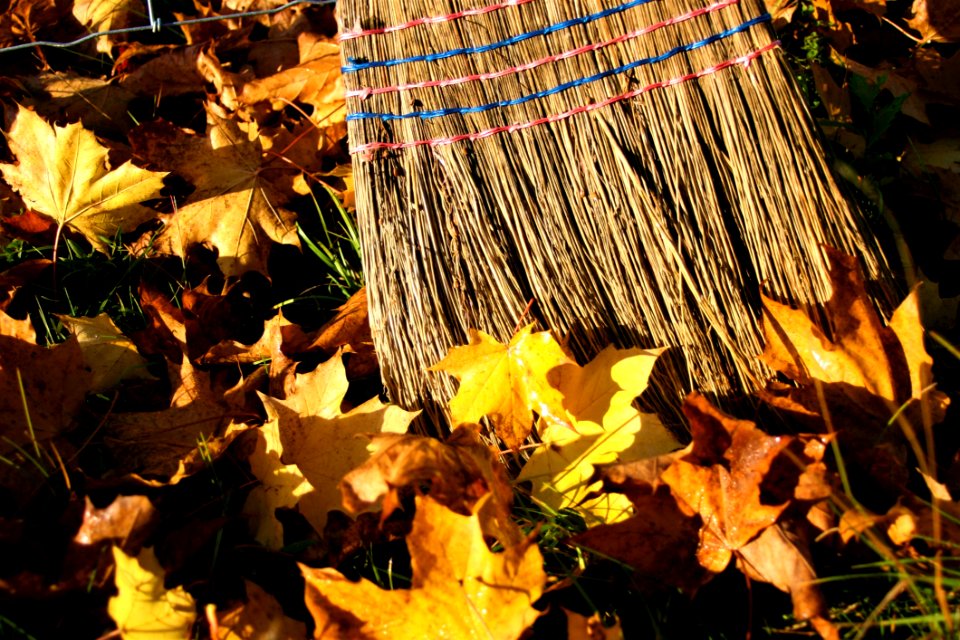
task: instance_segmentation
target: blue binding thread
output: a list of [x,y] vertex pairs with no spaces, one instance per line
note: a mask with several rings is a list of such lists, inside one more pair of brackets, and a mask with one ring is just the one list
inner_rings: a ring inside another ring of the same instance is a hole
[[574,26],[586,24],[627,10],[631,8],[652,2],[654,0],[631,0],[630,2],[595,13],[551,25],[544,28],[517,35],[501,41],[479,46],[456,49],[438,53],[378,61],[359,62],[357,58],[348,57],[350,64],[344,65],[341,69],[343,73],[350,73],[370,68],[390,67],[413,62],[427,62],[440,60],[460,55],[468,55],[490,51],[512,45],[535,37],[542,36]]
[[516,98],[481,105],[465,107],[455,107],[402,114],[367,112],[348,113],[347,120],[377,119],[385,121],[419,118],[424,120],[452,115],[478,113],[500,108],[518,105],[612,76],[617,75],[644,65],[660,62],[681,53],[691,51],[713,43],[772,19],[769,13],[765,13],[741,24],[698,41],[676,47],[664,53],[636,61],[586,77],[575,80],[544,90]]

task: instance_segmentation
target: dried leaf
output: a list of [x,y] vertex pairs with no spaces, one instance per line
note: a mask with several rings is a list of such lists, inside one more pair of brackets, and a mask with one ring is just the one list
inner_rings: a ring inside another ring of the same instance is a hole
[[511,518],[513,494],[504,466],[494,456],[492,451],[481,442],[476,426],[463,425],[455,430],[445,443],[430,437],[390,434],[373,437],[368,448],[372,451],[370,459],[344,476],[340,484],[344,506],[354,514],[370,508],[383,499],[383,518],[387,518],[400,501],[399,492],[404,489],[421,490],[442,505],[461,513],[470,513],[479,499],[489,496],[480,515],[484,531],[509,544],[518,544],[523,537]]
[[676,450],[680,445],[654,414],[641,413],[631,404],[646,388],[654,363],[662,350],[650,351],[638,349],[620,350],[608,347],[583,368],[569,363],[550,372],[552,382],[563,397],[563,410],[575,420],[573,429],[561,424],[548,425],[540,434],[543,444],[531,457],[522,470],[517,481],[533,481],[533,496],[553,509],[577,508],[592,522],[614,522],[629,517],[631,510],[629,498],[619,494],[592,495],[602,484],[594,478],[594,466],[654,457]]
[[618,619],[614,625],[607,627],[604,624],[598,612],[588,618],[575,612],[564,609],[568,621],[567,630],[568,640],[620,640],[625,636]]
[[245,581],[247,597],[247,603],[236,607],[224,613],[218,614],[219,632],[215,640],[306,640],[306,625],[285,615],[277,600],[253,582]]
[[365,462],[368,456],[365,434],[388,433],[404,434],[417,413],[407,412],[393,405],[387,405],[374,398],[346,413],[341,413],[340,408],[348,386],[342,356],[338,354],[312,372],[296,375],[287,391],[285,401],[261,395],[270,420],[277,420],[283,450],[281,459],[284,464],[294,464],[314,489],[300,498],[300,511],[319,533],[324,530],[328,511],[343,507],[338,484],[347,472]]
[[920,33],[923,43],[935,42],[948,43],[960,40],[960,6],[953,0],[914,0],[911,11],[914,16],[906,22],[911,28]]
[[458,638],[519,638],[541,613],[531,606],[540,596],[546,581],[541,554],[532,539],[510,546],[501,553],[491,553],[485,541],[478,515],[466,516],[454,513],[425,496],[417,499],[417,511],[407,540],[413,572],[410,590],[384,591],[367,580],[353,584],[333,569],[313,569],[300,565],[307,583],[306,603],[316,623],[316,638],[381,638],[395,640],[418,640],[424,636]]
[[100,145],[92,133],[76,123],[62,127],[50,125],[35,113],[20,106],[18,113],[7,135],[9,147],[18,160],[18,164],[0,164],[3,177],[21,196],[30,207],[56,221],[60,229],[69,228],[81,234],[98,250],[108,252],[107,239],[113,238],[118,232],[128,232],[157,215],[155,211],[138,203],[159,196],[165,174],[148,171],[134,166],[129,160],[112,171],[107,158],[108,150]]
[[196,188],[187,201],[167,222],[155,241],[154,248],[164,253],[183,256],[199,244],[217,252],[217,262],[226,277],[239,276],[250,270],[266,273],[267,259],[274,242],[299,246],[293,213],[280,207],[287,198],[275,189],[272,182],[264,179],[262,149],[255,135],[248,135],[234,122],[209,112],[208,138],[195,136],[186,131],[166,126],[143,128],[135,139],[135,146],[143,156],[159,165],[175,167],[178,173],[193,182]]
[[[248,459],[251,472],[259,481],[259,485],[250,490],[242,512],[248,518],[254,538],[268,549],[279,550],[284,544],[282,524],[275,517],[276,508],[294,508],[302,498],[312,492],[313,488],[294,464],[283,464],[281,460],[282,450],[278,419],[273,415],[256,431],[257,439],[255,447]],[[313,526],[318,527],[322,525],[322,519],[314,519]]]
[[441,361],[432,367],[429,371],[443,371],[455,376],[460,382],[460,388],[448,405],[454,424],[477,423],[488,415],[498,435],[511,449],[518,449],[532,430],[534,410],[549,424],[571,425],[560,392],[549,383],[548,376],[549,371],[574,363],[549,332],[532,333],[532,325],[528,325],[516,333],[506,346],[483,332],[471,330],[469,345],[453,347]]
[[664,585],[671,585],[692,594],[711,577],[697,561],[699,533],[702,526],[700,518],[687,512],[677,504],[677,500],[664,485],[652,492],[631,495],[636,515],[623,521],[594,527],[572,538],[574,544],[596,551],[629,565],[649,589],[662,589]]
[[673,463],[660,477],[691,513],[699,514],[704,524],[697,555],[700,563],[707,569],[717,574],[725,569],[733,554],[768,527],[775,523],[789,503],[767,504],[761,497],[761,485],[776,459],[793,440],[787,436],[771,437],[760,431],[754,423],[735,419],[717,410],[702,396],[691,394],[684,403],[683,410],[690,423],[695,445],[689,455]]
[[[120,30],[132,25],[134,18],[143,14],[143,4],[138,0],[74,0],[72,12],[74,18],[92,33],[113,30]],[[113,48],[117,34],[109,36],[102,36],[96,39],[96,50],[101,53],[110,54]]]
[[129,496],[118,496],[107,508],[99,509],[94,506],[89,497],[85,498],[85,507],[81,527],[73,538],[76,543],[84,545],[95,545],[104,541],[117,541],[121,548],[129,549],[143,542],[150,528],[157,518],[157,512],[148,498],[141,495],[131,495]]
[[71,334],[76,337],[91,375],[90,390],[94,393],[100,393],[113,388],[123,380],[132,379],[150,379],[154,377],[146,370],[146,361],[138,352],[132,341],[122,334],[107,314],[101,314],[93,318],[73,318],[60,315],[60,320]]
[[144,548],[138,556],[130,557],[117,547],[113,547],[113,554],[116,565],[116,583],[118,594],[110,599],[107,610],[117,626],[122,640],[182,640],[189,636],[196,617],[195,601],[181,586],[167,591],[164,587],[164,572],[151,548]]

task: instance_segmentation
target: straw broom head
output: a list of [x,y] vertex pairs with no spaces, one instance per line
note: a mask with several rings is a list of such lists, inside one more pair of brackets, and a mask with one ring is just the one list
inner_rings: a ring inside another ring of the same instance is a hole
[[802,304],[828,295],[823,244],[860,256],[870,278],[886,278],[887,264],[859,215],[838,190],[762,8],[756,0],[506,0],[423,1],[403,2],[342,0],[338,5],[361,230],[372,326],[386,386],[393,400],[406,407],[425,406],[436,415],[453,390],[444,375],[424,372],[474,327],[506,340],[531,298],[533,318],[569,337],[574,353],[586,358],[607,344],[681,347],[685,366],[674,370],[661,396],[696,388],[719,396],[749,389],[766,374],[754,356],[760,352],[757,299],[761,282],[775,298]]

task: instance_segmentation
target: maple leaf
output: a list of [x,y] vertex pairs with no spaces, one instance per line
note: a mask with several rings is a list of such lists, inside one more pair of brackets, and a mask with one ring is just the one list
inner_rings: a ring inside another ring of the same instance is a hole
[[246,399],[257,382],[255,375],[241,381],[231,388],[225,390],[210,374],[196,369],[187,359],[171,373],[172,395],[169,408],[159,411],[115,413],[107,417],[104,429],[105,434],[104,443],[116,458],[116,467],[126,472],[162,478],[172,484],[204,467],[203,457],[216,457],[241,432],[246,428],[243,422],[257,416],[246,405]]
[[772,437],[765,434],[752,422],[737,420],[717,410],[702,396],[692,393],[683,404],[683,412],[689,421],[694,440],[691,452],[668,467],[660,478],[692,513],[699,514],[704,524],[697,554],[700,563],[711,572],[719,573],[727,566],[733,554],[765,529],[775,523],[790,502],[767,504],[761,498],[761,485],[776,459],[793,441],[788,436]]
[[410,590],[385,591],[366,579],[354,584],[332,569],[313,569],[300,565],[306,582],[306,603],[316,623],[316,638],[388,638],[392,640],[419,639],[425,637],[517,639],[541,614],[532,605],[540,596],[546,581],[541,554],[531,538],[507,547],[501,554],[488,550],[478,515],[465,516],[452,512],[428,497],[418,497],[413,527],[407,538],[413,574]]
[[195,600],[181,587],[168,590],[164,588],[164,572],[151,548],[144,548],[137,557],[130,557],[117,547],[113,547],[113,554],[116,566],[116,583],[118,594],[109,600],[108,612],[117,625],[120,636],[123,640],[182,640],[188,636],[196,618]]
[[550,384],[547,373],[551,370],[573,362],[549,332],[532,333],[532,324],[518,331],[506,346],[481,331],[470,330],[470,340],[467,346],[453,347],[441,361],[428,370],[433,371],[444,371],[453,375],[460,381],[460,389],[448,405],[454,424],[479,422],[483,417],[489,417],[498,436],[512,449],[517,449],[531,432],[533,425],[533,411],[537,412],[547,423],[571,425],[571,421],[564,408],[561,394]]
[[[304,496],[313,492],[313,488],[295,464],[284,464],[281,460],[282,449],[278,419],[265,400],[268,410],[268,420],[256,430],[257,440],[253,451],[248,458],[252,475],[259,480],[259,484],[250,491],[243,509],[244,516],[248,516],[254,538],[268,549],[277,550],[283,547],[283,526],[275,517],[276,508],[293,508]],[[322,527],[322,520],[313,517],[315,527]]]
[[285,615],[278,601],[255,583],[245,580],[247,599],[246,603],[223,613],[218,613],[218,633],[214,636],[216,640],[261,640],[276,639],[291,640],[306,639],[306,625]]
[[920,33],[923,43],[934,42],[950,43],[960,40],[960,9],[953,0],[914,0],[911,11],[914,16],[906,23],[913,29]]
[[35,113],[21,106],[7,136],[11,151],[17,158],[18,164],[0,164],[3,177],[21,196],[26,204],[36,211],[53,219],[57,224],[57,240],[65,227],[82,234],[98,251],[109,252],[109,247],[104,238],[111,239],[118,232],[128,232],[157,215],[155,211],[138,203],[159,196],[165,174],[138,168],[129,161],[111,171],[108,159],[108,150],[98,143],[93,133],[76,123],[61,127],[49,124]]
[[323,532],[329,510],[342,508],[341,494],[338,485],[345,474],[365,461],[368,456],[366,439],[357,436],[374,433],[404,433],[418,413],[405,411],[393,405],[384,404],[376,397],[345,413],[341,413],[340,408],[348,386],[342,355],[338,354],[308,374],[296,374],[286,389],[286,400],[261,395],[269,420],[277,420],[282,448],[281,463],[295,465],[314,489],[300,497],[299,510],[318,532]]
[[[127,28],[131,23],[133,17],[143,14],[143,4],[138,0],[74,0],[72,14],[80,24],[88,28],[89,32],[99,32]],[[96,39],[96,48],[98,52],[110,55],[114,45],[115,34],[110,36],[102,36]]]
[[[144,157],[161,166],[176,167],[177,173],[191,181],[196,188],[182,207],[166,221],[164,228],[154,241],[154,248],[164,253],[185,256],[196,245],[206,245],[217,252],[217,262],[226,277],[237,277],[250,270],[266,273],[267,259],[274,242],[299,246],[295,224],[295,214],[281,207],[287,198],[274,186],[273,176],[268,180],[261,147],[254,130],[248,135],[238,123],[215,114],[211,107],[208,111],[208,137],[203,138],[169,125],[156,124],[151,127],[143,127],[134,138],[134,146]],[[276,172],[291,171],[286,164],[276,163],[271,168]]]
[[479,499],[489,496],[480,515],[484,531],[509,545],[519,543],[523,536],[511,519],[513,492],[504,467],[489,448],[481,442],[478,425],[461,425],[452,432],[445,442],[429,437],[413,435],[385,434],[372,437],[368,448],[372,452],[369,460],[345,475],[339,486],[343,496],[343,505],[354,514],[373,507],[380,500],[384,501],[382,519],[388,517],[400,504],[400,490],[407,489],[422,491],[441,504],[458,512],[471,512]]
[[574,507],[594,521],[613,522],[627,518],[631,510],[630,500],[621,494],[604,494],[598,497],[591,496],[602,484],[594,479],[594,466],[652,457],[674,450],[681,446],[655,415],[642,413],[633,406],[633,402],[646,388],[655,362],[662,350],[651,351],[639,349],[619,350],[609,346],[584,367],[569,363],[552,372],[553,383],[562,396],[563,409],[573,420],[573,429],[559,424],[547,425],[540,434],[543,444],[531,457],[521,471],[517,481],[533,481],[533,497],[555,510]]
[[60,320],[71,334],[76,337],[86,363],[91,373],[90,392],[98,393],[111,389],[125,379],[150,379],[154,377],[146,370],[146,361],[137,351],[132,341],[122,334],[107,314],[101,314],[93,318],[74,318],[60,315]]

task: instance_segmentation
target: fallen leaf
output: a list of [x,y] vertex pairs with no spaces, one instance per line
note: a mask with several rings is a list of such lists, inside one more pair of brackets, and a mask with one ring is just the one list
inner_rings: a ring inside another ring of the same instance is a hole
[[764,529],[757,538],[741,547],[737,552],[737,563],[742,572],[752,579],[768,583],[789,594],[793,603],[794,618],[801,621],[810,621],[817,632],[826,640],[840,640],[839,632],[829,619],[829,611],[824,597],[817,584],[817,576],[810,558],[810,554],[804,541],[781,525],[776,525]]
[[204,466],[203,458],[216,457],[237,434],[246,428],[243,423],[257,416],[245,406],[252,384],[247,381],[241,381],[231,388],[225,390],[209,373],[196,369],[189,361],[185,360],[172,374],[171,384],[173,391],[169,408],[159,411],[113,413],[107,417],[104,427],[104,444],[116,458],[114,470],[121,473],[132,473],[173,483]]
[[588,518],[588,522],[614,522],[629,517],[632,505],[626,496],[610,493],[592,496],[602,484],[594,478],[594,466],[655,457],[679,448],[679,443],[654,414],[640,413],[632,402],[645,390],[655,362],[662,350],[651,351],[639,349],[619,350],[608,347],[583,368],[570,363],[553,370],[550,375],[562,397],[563,410],[573,419],[573,428],[559,424],[548,425],[541,432],[542,446],[537,449],[521,470],[518,481],[533,481],[532,496],[552,509],[576,508]]
[[121,549],[138,549],[145,540],[152,526],[158,518],[158,513],[146,496],[138,495],[119,496],[105,508],[99,509],[94,506],[89,497],[85,498],[85,506],[82,523],[74,538],[75,543],[85,545],[94,545],[106,541],[116,541]]
[[342,355],[338,354],[308,374],[296,374],[286,391],[286,400],[261,395],[269,420],[278,420],[283,464],[294,464],[314,489],[303,495],[299,502],[299,510],[318,532],[323,532],[329,510],[343,508],[338,482],[351,470],[365,462],[368,458],[366,434],[385,433],[404,433],[418,413],[408,412],[374,398],[345,413],[341,413],[341,405],[348,386]]
[[136,95],[113,80],[89,77],[68,71],[47,71],[22,79],[25,91],[22,100],[24,106],[30,107],[49,121],[60,122],[81,122],[86,129],[102,133],[111,132],[125,132],[134,125],[128,114],[131,102]]
[[196,616],[194,599],[180,586],[168,591],[164,586],[164,572],[151,548],[144,548],[138,556],[130,557],[117,547],[113,547],[113,554],[116,565],[115,577],[118,594],[109,600],[108,612],[117,625],[120,636],[123,640],[182,640],[190,635]]
[[278,601],[256,584],[246,579],[247,602],[217,616],[219,631],[215,640],[306,640],[306,625],[285,615]]
[[110,249],[107,241],[120,232],[128,232],[158,215],[155,211],[138,203],[159,196],[165,174],[138,168],[129,161],[112,170],[107,159],[108,150],[98,143],[93,133],[77,123],[63,127],[49,124],[35,113],[21,106],[7,136],[11,151],[17,158],[18,164],[0,164],[3,177],[21,196],[30,207],[54,220],[58,226],[58,236],[65,227],[82,234],[97,250],[107,253]]
[[413,435],[385,434],[371,437],[369,448],[372,452],[369,460],[346,474],[340,484],[344,507],[353,514],[369,509],[380,501],[384,502],[382,519],[387,518],[400,503],[399,492],[404,489],[412,489],[459,513],[471,513],[478,500],[487,496],[480,522],[485,532],[509,544],[518,544],[523,537],[511,518],[513,492],[504,467],[480,438],[476,425],[461,425],[443,442],[431,437]]
[[[75,0],[73,3],[72,16],[91,33],[114,30],[121,30],[132,25],[134,19],[138,16],[143,15],[143,4],[138,0]],[[115,44],[115,39],[121,34],[112,34],[108,36],[103,36],[96,38],[96,51],[109,55]]]
[[702,395],[691,394],[684,403],[683,412],[689,421],[694,440],[691,453],[670,465],[660,478],[690,513],[699,514],[704,524],[697,553],[700,563],[711,572],[719,573],[725,569],[734,553],[776,522],[790,502],[769,505],[761,496],[761,485],[777,458],[794,439],[787,436],[767,436],[754,423],[735,419],[714,408]]
[[392,640],[419,639],[425,636],[457,638],[519,638],[541,613],[531,606],[540,598],[546,580],[541,553],[532,539],[507,547],[502,553],[493,553],[488,549],[477,514],[466,516],[454,513],[427,497],[417,498],[417,508],[412,530],[407,538],[413,574],[411,589],[386,591],[366,580],[354,584],[332,569],[313,569],[300,565],[306,582],[306,603],[316,623],[315,638],[388,638]]
[[132,341],[122,334],[107,314],[101,314],[93,318],[74,318],[62,315],[59,318],[66,328],[77,340],[91,374],[90,392],[99,393],[112,389],[125,379],[150,379],[154,377],[147,370],[146,361],[137,351]]
[[471,330],[469,345],[450,348],[449,354],[428,370],[448,372],[460,381],[460,389],[448,405],[454,424],[475,423],[488,416],[498,436],[512,449],[517,450],[532,430],[534,410],[549,424],[561,424],[570,426],[571,422],[564,409],[561,394],[548,382],[547,373],[553,369],[573,362],[549,332],[532,333],[532,325],[528,325],[516,333],[506,346],[483,332]]
[[282,349],[287,355],[291,355],[314,351],[328,354],[332,354],[342,347],[349,346],[352,353],[347,365],[349,378],[357,378],[372,374],[378,370],[377,358],[373,346],[368,314],[366,291],[363,287],[338,308],[335,316],[314,333],[306,334],[296,325],[289,324],[281,328],[283,335]]
[[[253,537],[268,549],[279,550],[284,544],[282,524],[277,520],[275,513],[277,508],[294,508],[303,497],[313,492],[313,487],[304,477],[296,465],[281,463],[282,450],[278,419],[271,415],[266,422],[256,430],[257,440],[255,447],[248,459],[251,472],[259,482],[249,493],[242,512],[248,519]],[[322,521],[315,518],[314,527],[320,526]]]
[[[281,206],[288,198],[273,187],[274,177],[266,178],[261,146],[255,134],[249,135],[235,122],[218,115],[211,110],[208,114],[208,136],[204,138],[165,124],[142,128],[134,137],[134,146],[143,157],[161,166],[176,167],[176,172],[191,181],[197,187],[184,204],[166,221],[163,229],[154,242],[153,248],[163,253],[185,257],[195,246],[204,245],[216,252],[218,264],[225,277],[237,277],[250,270],[266,273],[269,254],[274,242],[299,246],[295,225],[295,215]],[[277,161],[271,173],[289,173],[291,168]]]
[[926,43],[933,42],[948,43],[960,40],[960,8],[954,0],[914,0],[911,10],[912,18],[906,22],[910,27],[920,33],[922,41]]
[[677,504],[677,499],[665,485],[654,490],[630,495],[636,515],[622,521],[593,527],[571,538],[572,543],[620,561],[631,567],[648,590],[659,590],[668,585],[682,589],[691,595],[712,576],[696,560],[702,522],[698,516],[689,514]]

